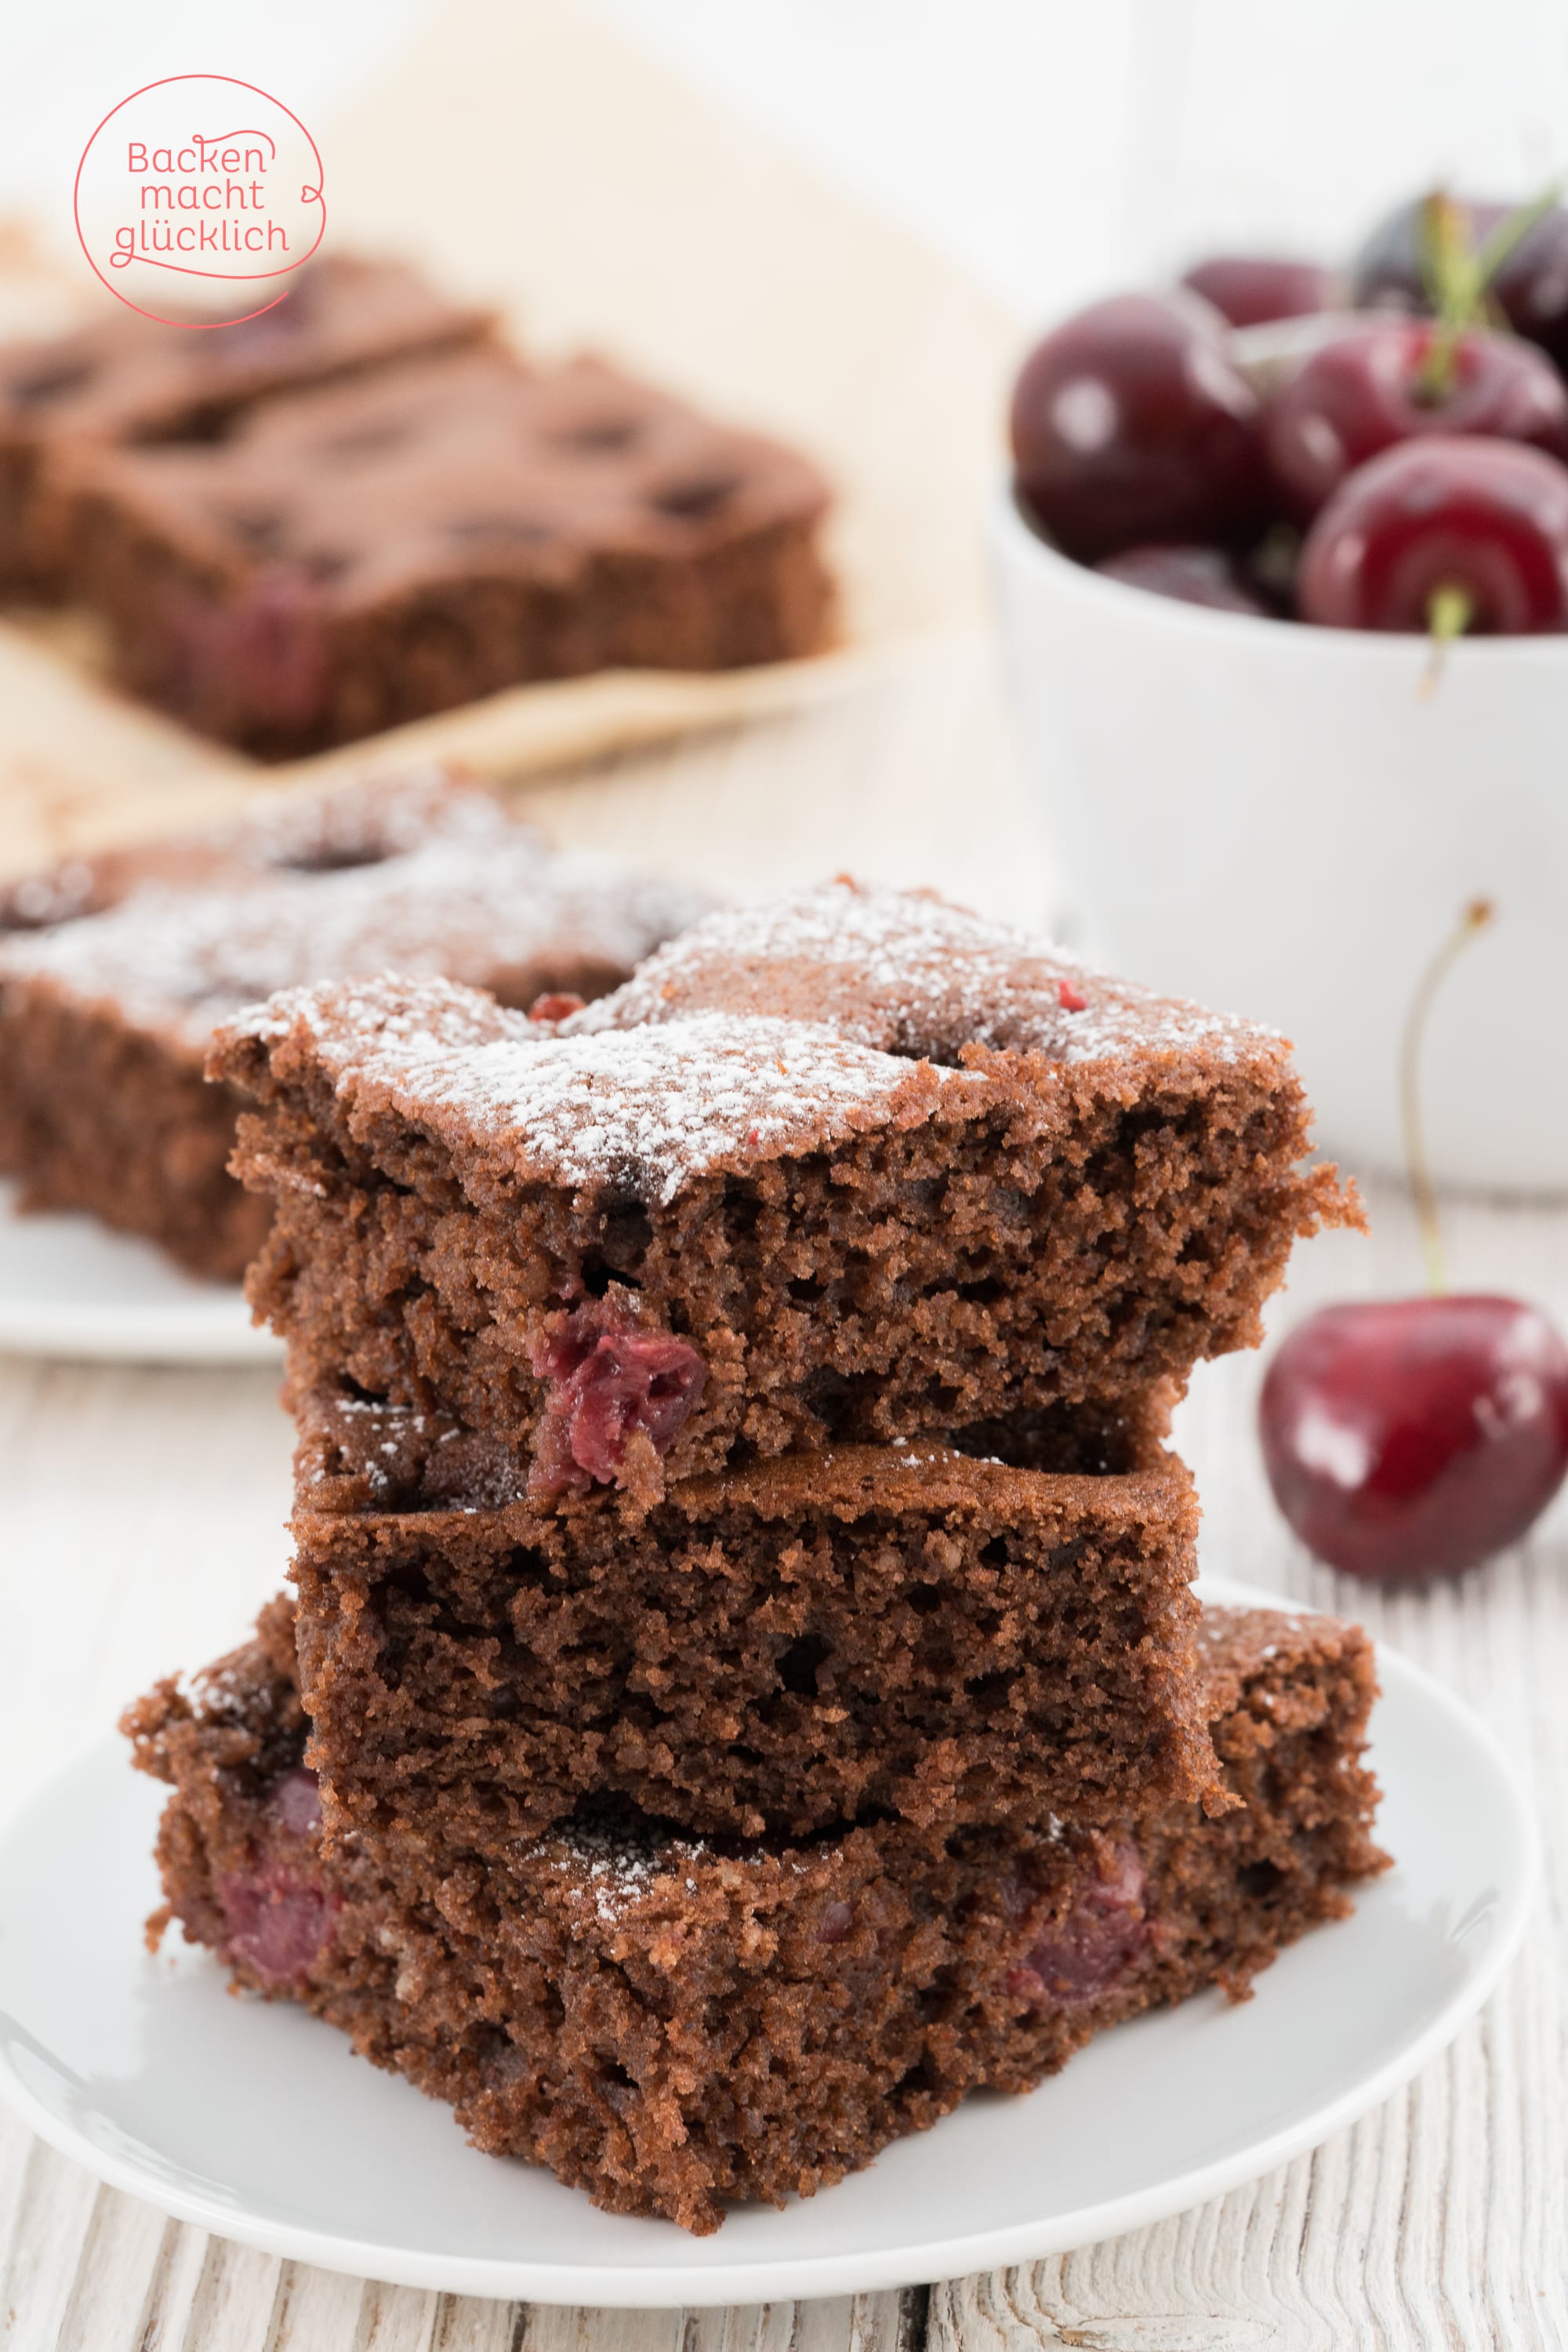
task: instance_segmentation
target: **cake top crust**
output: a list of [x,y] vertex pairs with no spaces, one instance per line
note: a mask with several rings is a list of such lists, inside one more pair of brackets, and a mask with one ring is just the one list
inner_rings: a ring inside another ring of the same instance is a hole
[[707,918],[648,959],[623,988],[559,1022],[521,1022],[434,982],[389,978],[343,988],[292,991],[237,1017],[219,1034],[212,1069],[262,1095],[277,1078],[317,1066],[346,1105],[392,1109],[457,1154],[475,1150],[524,1180],[616,1189],[667,1205],[691,1179],[831,1145],[873,1127],[1005,1115],[1043,1121],[1057,1078],[1075,1072],[1122,1100],[1174,1068],[1194,1084],[1215,1084],[1245,1063],[1251,1081],[1300,1096],[1284,1042],[1269,1032],[1103,976],[1026,935],[930,896],[838,882],[793,898]]
[[556,852],[488,792],[433,768],[266,801],[234,823],[176,840],[66,864],[13,885],[0,898],[0,982],[41,981],[91,1002],[112,1001],[122,1017],[202,1051],[220,1019],[276,989],[395,967],[497,986],[542,967],[615,974],[710,905],[706,896],[680,886],[626,875],[592,855]]
[[405,363],[256,407],[226,441],[134,447],[82,461],[76,487],[112,478],[115,497],[177,523],[186,552],[229,589],[267,581],[335,611],[374,605],[409,580],[523,574],[546,587],[570,590],[586,565],[605,555],[682,556],[777,523],[812,520],[827,506],[827,487],[808,461],[777,443],[725,426],[589,355],[539,368],[485,348]]
[[494,325],[489,313],[455,304],[402,262],[331,254],[301,269],[284,299],[255,317],[201,332],[156,321],[121,307],[62,335],[0,346],[0,437],[132,437],[201,427],[264,394],[407,353],[470,343],[489,337]]
[[827,1145],[874,1128],[911,1126],[931,1116],[945,1095],[983,1097],[988,1083],[981,1075],[936,1069],[851,1043],[825,1024],[704,1011],[679,1023],[571,1036],[444,981],[385,978],[283,992],[219,1031],[210,1068],[258,1090],[263,1085],[253,1047],[268,1055],[278,1076],[309,1066],[324,1072],[353,1118],[388,1108],[458,1154],[481,1151],[523,1180],[580,1187],[614,1185],[667,1204],[692,1175]]
[[685,1019],[700,1009],[826,1022],[849,1040],[883,1051],[953,1063],[969,1045],[1075,1064],[1168,1054],[1226,1063],[1261,1053],[1283,1056],[1283,1040],[1260,1026],[1103,974],[1027,932],[973,913],[932,893],[869,887],[843,877],[786,898],[718,910],[657,951],[624,986],[562,1025],[570,1034]]

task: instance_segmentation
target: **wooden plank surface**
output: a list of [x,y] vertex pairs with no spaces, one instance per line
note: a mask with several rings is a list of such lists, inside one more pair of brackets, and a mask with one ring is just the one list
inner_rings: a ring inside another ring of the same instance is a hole
[[[109,2190],[0,2119],[0,2344],[5,2352],[1016,2352],[1035,2345],[1096,2347],[1096,2352],[1237,2352],[1237,2347],[1560,2347],[1568,2343],[1568,2117],[1563,1919],[1568,1876],[1568,1511],[1560,1504],[1528,1546],[1463,1584],[1390,1598],[1336,1580],[1305,1561],[1271,1511],[1251,1429],[1258,1362],[1245,1357],[1203,1370],[1184,1412],[1180,1440],[1200,1479],[1208,1566],[1358,1615],[1460,1691],[1491,1724],[1537,1789],[1547,1835],[1549,1895],[1521,1961],[1483,2016],[1399,2098],[1309,2158],[1176,2221],[1030,2268],[916,2294],[686,2315],[524,2310],[349,2282],[205,2238]],[[6,1632],[7,1703],[0,1719],[0,1788],[20,1795],[162,1671],[200,1662],[232,1642],[281,1575],[289,1435],[268,1372],[145,1371],[0,1361],[0,1622]],[[546,782],[527,798],[554,833],[752,891],[845,866],[943,887],[1010,915],[1037,913],[1050,887],[1018,793],[986,651],[976,643],[926,658],[840,703]],[[1568,1213],[1464,1202],[1450,1212],[1450,1253],[1457,1284],[1532,1295],[1568,1321]],[[1377,1192],[1371,1240],[1332,1235],[1303,1251],[1272,1320],[1278,1330],[1323,1298],[1411,1288],[1420,1270],[1404,1203]]]

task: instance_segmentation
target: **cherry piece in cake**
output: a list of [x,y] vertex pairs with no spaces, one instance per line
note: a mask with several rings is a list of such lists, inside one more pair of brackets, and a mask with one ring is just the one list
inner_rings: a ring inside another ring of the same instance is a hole
[[342,1902],[315,1874],[303,1875],[279,1862],[259,1859],[252,1867],[218,1875],[214,1884],[225,1923],[224,1951],[230,1961],[251,1969],[267,1990],[285,1989],[303,1979],[329,1950]]
[[550,1496],[615,1483],[623,1470],[628,1444],[640,1438],[662,1459],[702,1396],[708,1370],[698,1350],[676,1337],[642,1330],[615,1307],[590,1305],[577,1309],[530,1351],[534,1374],[551,1385],[541,1416],[530,1486],[534,1493]]
[[1040,1927],[1031,1921],[1029,1943],[1007,1976],[1007,1990],[1028,2002],[1070,2008],[1112,1991],[1150,1948],[1152,1928],[1148,1908],[1148,1875],[1137,1846],[1125,1839],[1094,1852],[1065,1913]]

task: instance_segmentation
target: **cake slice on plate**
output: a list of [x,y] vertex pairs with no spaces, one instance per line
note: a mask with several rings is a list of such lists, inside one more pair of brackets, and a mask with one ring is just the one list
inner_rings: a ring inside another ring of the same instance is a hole
[[286,757],[376,733],[514,686],[618,667],[715,670],[819,653],[830,634],[833,586],[817,543],[829,492],[810,461],[775,442],[726,425],[591,357],[534,367],[497,350],[461,351],[261,404],[226,438],[78,449],[56,471],[76,556],[76,590],[110,622],[123,682],[205,731],[267,757]]
[[556,853],[489,793],[439,768],[429,768],[264,799],[238,820],[187,835],[67,862],[0,890],[0,1172],[19,1179],[25,1206],[87,1210],[118,1229],[150,1237],[191,1273],[236,1281],[266,1234],[270,1211],[227,1173],[239,1099],[232,1088],[204,1084],[203,1063],[216,1026],[238,1008],[280,986],[384,968],[448,974],[524,1006],[552,990],[588,998],[620,982],[649,949],[709,907],[699,892],[625,873],[592,856]]
[[167,1682],[127,1713],[138,1763],[172,1785],[158,1842],[168,1921],[216,1951],[240,1987],[299,2000],[351,2034],[359,2051],[451,2105],[478,2147],[544,2164],[612,2210],[664,2215],[698,2232],[717,2228],[729,2200],[776,2201],[833,2184],[901,2134],[928,2126],[975,2088],[1026,2091],[1105,2027],[1213,1984],[1237,1999],[1286,1943],[1348,1909],[1350,1891],[1385,1864],[1371,1836],[1375,1789],[1361,1758],[1375,1674],[1366,1636],[1328,1617],[1209,1610],[1199,1641],[1204,1708],[1232,1807],[1215,1817],[1187,1803],[1114,1824],[929,1828],[885,1820],[804,1840],[704,1839],[623,1806],[590,1806],[536,1841],[516,1840],[487,1862],[446,1853],[438,1835],[324,1839],[287,1602],[265,1612],[256,1638],[184,1691]]

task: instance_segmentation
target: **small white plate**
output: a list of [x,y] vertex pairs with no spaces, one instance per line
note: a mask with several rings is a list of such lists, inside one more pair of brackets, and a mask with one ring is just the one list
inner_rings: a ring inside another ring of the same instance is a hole
[[0,1350],[75,1359],[166,1364],[256,1364],[279,1360],[282,1348],[269,1331],[254,1328],[240,1287],[198,1281],[179,1269],[148,1241],[114,1233],[93,1218],[77,1213],[17,1214],[16,1184],[0,1181]]
[[[1319,1930],[1282,1956],[1243,2006],[1210,1994],[1106,2033],[1026,2098],[975,2097],[929,2133],[900,2142],[839,2187],[781,2210],[740,2210],[705,2241],[662,2222],[608,2216],[543,2172],[473,2153],[444,2109],[354,2057],[340,2034],[289,2005],[231,1999],[211,1958],[180,1946],[173,1960],[142,1950],[142,1920],[157,1897],[148,1852],[162,1791],[131,1773],[120,1745],[106,1739],[48,1785],[0,1838],[0,2090],[40,2135],[107,2181],[226,2237],[328,2268],[437,2291],[568,2304],[659,2307],[802,2299],[942,2279],[1086,2244],[1171,2214],[1265,2172],[1355,2117],[1405,2083],[1481,2002],[1519,1943],[1537,1870],[1531,1818],[1512,1770],[1489,1734],[1424,1672],[1385,1651],[1373,1759],[1386,1791],[1379,1829],[1398,1866],[1362,1894],[1353,1918]],[[1271,1597],[1214,1580],[1207,1598],[1267,1603]]]

